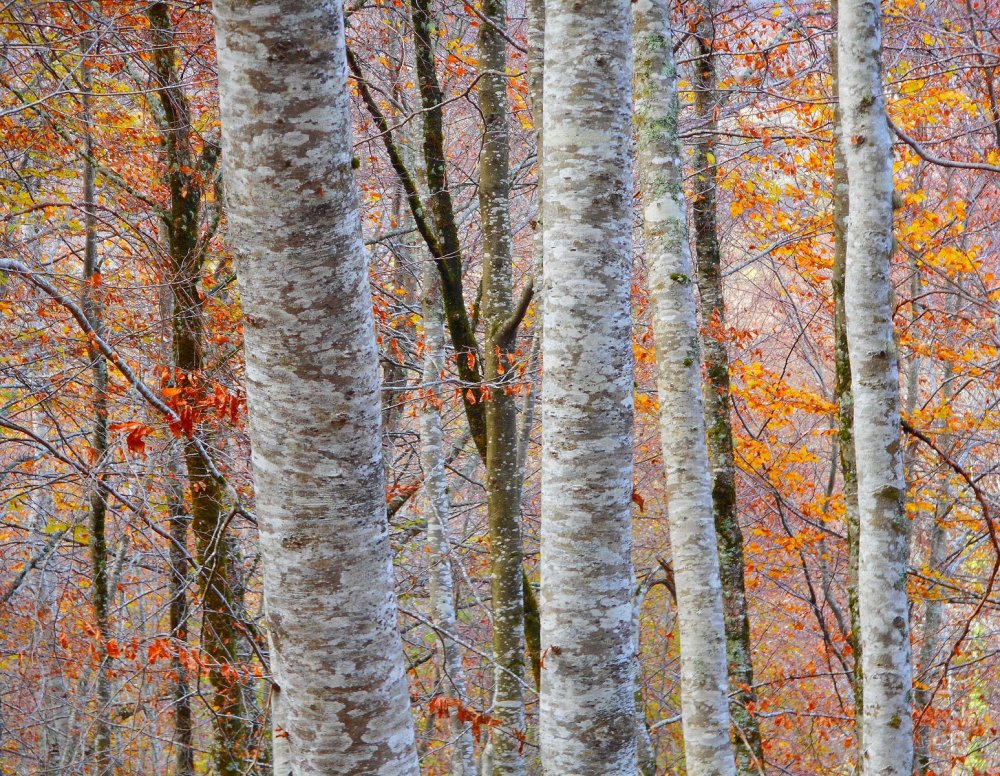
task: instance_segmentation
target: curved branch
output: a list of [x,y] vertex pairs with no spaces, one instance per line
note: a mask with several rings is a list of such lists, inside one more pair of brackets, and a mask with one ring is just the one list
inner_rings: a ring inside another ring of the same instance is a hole
[[989,172],[1000,173],[1000,166],[983,163],[958,161],[935,156],[926,151],[920,143],[908,135],[889,119],[888,123],[891,130],[896,136],[908,146],[923,160],[935,165],[949,168],[978,170]]

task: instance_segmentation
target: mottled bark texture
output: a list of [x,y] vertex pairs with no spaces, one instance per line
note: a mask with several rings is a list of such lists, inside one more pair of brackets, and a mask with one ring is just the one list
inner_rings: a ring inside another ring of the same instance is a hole
[[626,0],[599,3],[547,0],[544,69],[544,338],[541,561],[542,573],[541,631],[544,660],[541,685],[540,734],[543,773],[605,776],[636,773],[635,705],[633,688],[631,531],[633,378],[630,319],[632,178],[631,161],[630,3]]
[[705,334],[702,340],[705,372],[705,412],[708,437],[708,451],[712,472],[712,494],[721,575],[733,722],[738,729],[736,739],[738,766],[741,772],[760,772],[755,763],[763,764],[762,742],[757,721],[747,707],[755,702],[750,631],[744,577],[743,535],[738,518],[730,391],[729,361],[725,331],[726,321],[720,245],[717,224],[717,129],[720,100],[715,49],[714,0],[701,0],[696,8],[694,77],[695,107],[700,131],[694,149],[694,196],[692,205],[698,280]]
[[[467,703],[467,689],[460,646],[451,635],[456,633],[457,621],[454,598],[451,550],[448,527],[451,514],[451,507],[445,468],[444,438],[441,415],[442,397],[441,382],[444,371],[444,326],[440,295],[440,280],[433,264],[428,262],[422,276],[421,302],[424,334],[424,354],[423,375],[425,406],[422,411],[420,423],[421,463],[424,475],[424,490],[428,508],[427,521],[427,540],[431,564],[429,581],[432,617],[439,631],[443,652],[443,668],[447,696]],[[456,711],[452,710],[450,719],[452,740],[451,776],[474,776],[474,745],[471,727],[459,719]]]
[[229,214],[243,305],[250,429],[271,655],[276,774],[302,776],[336,773],[401,775],[419,773],[393,588],[382,470],[378,368],[367,268],[352,164],[352,140],[341,3],[324,0],[282,0],[270,3],[221,0],[215,6]]
[[[858,562],[859,530],[857,471],[854,441],[854,402],[851,381],[851,364],[848,344],[845,293],[849,191],[846,163],[842,143],[843,129],[838,94],[837,42],[834,38],[830,51],[834,101],[833,203],[834,254],[831,281],[834,306],[835,398],[837,409],[838,449],[842,475],[848,552],[848,603],[851,627],[850,640],[854,662],[854,677],[853,681],[855,726],[858,752],[862,752],[863,718],[863,694],[862,649],[859,634],[860,616],[858,606]],[[838,14],[838,1],[830,3],[835,27]]]
[[510,178],[506,54],[506,2],[502,0],[483,0],[480,11],[489,22],[479,25],[478,44],[480,74],[478,103],[483,122],[482,147],[479,162],[479,203],[483,234],[482,314],[485,332],[483,347],[487,449],[485,468],[490,544],[490,570],[493,618],[494,714],[501,722],[501,729],[493,733],[493,773],[497,776],[524,773],[524,761],[521,743],[511,732],[523,732],[525,725],[522,685],[525,671],[524,617],[521,524],[521,478],[517,466],[517,410],[515,397],[509,390],[517,357],[513,351],[514,337],[507,324],[513,313],[512,286],[512,242],[509,209]]
[[892,241],[893,154],[886,115],[881,70],[880,6],[872,0],[841,0],[839,11],[838,50],[839,101],[842,118],[842,143],[849,185],[845,301],[854,401],[854,437],[857,467],[860,528],[858,586],[864,689],[862,769],[866,776],[894,776],[911,773],[913,747],[911,709],[912,677],[906,587],[909,527],[904,508],[905,489],[900,436],[900,403],[898,358],[893,329],[890,276]]
[[[174,381],[191,407],[198,405],[204,394],[204,302],[200,287],[205,248],[198,235],[204,188],[197,173],[211,177],[219,151],[207,140],[200,159],[193,147],[190,113],[177,64],[173,25],[166,2],[155,2],[146,10],[151,29],[154,93],[159,110],[157,115],[166,164],[166,183],[170,193],[169,206],[163,215],[167,246],[167,275],[173,297],[172,326]],[[192,438],[186,438],[184,448],[193,531],[199,568],[198,579],[202,603],[202,646],[210,661],[209,678],[214,694],[212,702],[215,731],[212,760],[219,775],[243,774],[250,763],[250,730],[238,674],[230,669],[237,661],[237,649],[241,637],[233,612],[235,576],[231,543],[225,531],[224,486],[214,475]],[[181,541],[180,522],[173,526]]]
[[668,511],[680,633],[681,689],[686,769],[693,774],[734,774],[735,764],[730,738],[730,721],[727,691],[727,645],[712,496],[712,479],[706,442],[699,341],[678,132],[679,103],[667,0],[639,0],[634,5],[635,110],[648,277],[656,354],[662,449],[667,488]]

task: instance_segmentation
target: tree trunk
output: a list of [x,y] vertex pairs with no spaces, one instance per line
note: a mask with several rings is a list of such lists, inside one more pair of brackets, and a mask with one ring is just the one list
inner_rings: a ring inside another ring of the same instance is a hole
[[173,737],[175,769],[176,776],[194,776],[194,727],[188,671],[180,653],[180,649],[188,649],[188,629],[190,614],[188,595],[189,556],[186,548],[190,517],[184,505],[183,460],[179,448],[173,447],[170,452],[171,459],[169,479],[166,485],[169,516],[170,552],[170,596],[169,613],[170,631],[174,644],[171,669],[176,677],[173,691],[174,733]]
[[[412,22],[414,30],[415,64],[423,111],[423,150],[436,245],[432,248],[442,280],[442,298],[446,322],[456,353],[458,376],[467,384],[478,384],[482,378],[482,363],[475,335],[465,304],[463,285],[463,266],[460,239],[447,177],[447,155],[445,151],[443,110],[444,96],[437,77],[435,61],[437,26],[431,7],[431,0],[410,0]],[[483,462],[487,457],[487,436],[484,403],[463,390],[463,400],[471,433]]]
[[629,6],[627,0],[598,3],[551,0],[546,3],[543,231],[545,259],[541,565],[542,569],[541,628],[543,655],[540,719],[542,766],[545,774],[635,774],[637,767],[633,681],[631,532],[633,381],[630,308],[632,211]]
[[[27,499],[28,527],[27,543],[36,562],[33,579],[25,575],[23,589],[32,595],[35,612],[49,612],[48,617],[36,617],[29,637],[33,643],[44,644],[55,654],[58,649],[58,612],[60,597],[53,576],[60,570],[48,568],[58,563],[57,550],[66,533],[72,530],[72,524],[54,534],[49,533],[50,521],[57,515],[52,488],[39,487],[31,490]],[[75,753],[77,734],[74,724],[76,710],[72,702],[75,692],[66,681],[66,673],[58,668],[50,672],[43,672],[30,691],[35,697],[35,707],[43,712],[39,722],[38,759],[35,768],[48,773],[62,773],[64,764]],[[39,408],[28,414],[28,424],[33,434],[43,439],[50,438],[51,430],[48,413]],[[39,460],[37,472],[38,482],[44,482],[55,474],[45,458]],[[19,587],[10,587],[4,594],[3,604],[7,604]],[[32,348],[33,356],[37,357],[38,351]]]
[[402,646],[398,630],[382,471],[378,363],[368,277],[352,163],[352,133],[341,4],[315,0],[265,4],[220,0],[215,6],[230,226],[236,247],[244,320],[248,401],[271,659],[276,774],[302,776],[336,773],[418,774]]
[[[853,416],[854,402],[851,381],[851,364],[848,344],[845,297],[849,187],[842,143],[843,130],[838,94],[837,44],[835,39],[830,49],[834,108],[834,137],[833,210],[834,256],[831,281],[834,305],[835,397],[837,408],[838,447],[843,484],[848,552],[848,603],[851,626],[850,643],[853,652],[854,668],[855,731],[859,766],[863,749],[863,683],[861,642],[859,636],[860,613],[858,607],[858,566],[859,526],[857,472],[855,452]],[[835,29],[837,23],[838,1],[832,0],[831,9]]]
[[[924,603],[923,637],[921,642],[917,675],[920,680],[919,686],[914,692],[914,705],[919,713],[933,700],[931,689],[935,686],[932,673],[935,662],[938,658],[943,639],[943,627],[945,623],[944,603],[936,590]],[[948,547],[945,529],[941,524],[942,516],[940,509],[930,515],[932,522],[929,539],[928,568],[945,573],[948,569]],[[935,772],[931,765],[931,739],[934,733],[934,727],[926,722],[916,727],[914,738],[914,757],[913,772],[919,776]],[[946,478],[940,485],[940,496],[936,502],[940,505],[949,504],[953,498]]]
[[[680,629],[681,687],[686,769],[693,774],[735,774],[727,691],[727,644],[719,563],[713,516],[712,480],[706,443],[699,341],[678,132],[679,103],[667,0],[639,0],[634,4],[635,76],[636,94],[635,115],[644,221],[644,232],[657,362],[657,378],[663,458],[666,475],[670,533]],[[763,758],[749,750],[752,765],[740,762],[742,767],[763,769]]]
[[[533,228],[533,284],[536,304],[540,305],[542,296],[544,254],[542,222],[543,154],[543,91],[545,0],[527,0],[528,86],[535,132],[536,152],[536,213]],[[527,366],[530,381],[522,403],[521,427],[518,437],[518,478],[521,485],[523,504],[529,445],[534,424],[539,391],[536,372],[540,362],[541,347],[544,335],[541,315],[534,322]],[[535,687],[540,688],[541,658],[540,613],[535,589],[525,575],[525,591],[524,595],[525,615],[524,631]]]
[[632,628],[634,663],[636,730],[638,772],[641,776],[656,776],[657,757],[646,715],[645,705],[641,685],[642,673],[641,650],[641,611],[645,598],[654,583],[652,573],[649,578],[641,584],[637,590],[633,607],[633,623]]
[[[919,717],[933,700],[932,688],[936,686],[932,673],[946,635],[946,613],[940,591],[935,591],[924,600],[923,631],[918,662],[914,670],[918,681],[914,691],[914,707]],[[931,516],[932,523],[929,534],[927,568],[945,575],[951,575],[956,560],[949,552],[947,534],[943,522],[953,498],[950,480],[951,471],[943,475],[936,501],[937,506]],[[925,722],[916,727],[914,737],[914,773],[923,776],[931,771],[931,741],[935,728]],[[940,388],[943,406],[951,406],[954,396],[954,365],[946,361]],[[950,296],[947,304],[949,314],[957,316],[959,295]],[[942,433],[938,441],[944,449],[949,449],[953,441],[952,434]],[[945,432],[948,424],[947,419],[942,419],[941,423]]]
[[[422,284],[422,312],[424,332],[424,357],[423,378],[426,405],[422,411],[420,423],[421,463],[424,473],[424,489],[428,506],[427,525],[427,539],[430,552],[430,596],[433,621],[441,630],[439,636],[443,649],[443,667],[450,689],[449,696],[467,704],[467,690],[460,646],[452,637],[457,628],[451,561],[451,548],[448,529],[451,507],[445,470],[445,458],[441,412],[442,400],[441,381],[444,370],[444,327],[440,296],[440,279],[433,264],[428,263],[423,273]],[[451,772],[454,776],[474,776],[474,745],[471,728],[459,719],[457,710],[451,709],[453,749]]]
[[744,578],[743,536],[738,518],[733,437],[732,432],[729,365],[725,328],[726,323],[720,247],[717,229],[717,168],[716,153],[718,94],[715,51],[714,1],[704,0],[699,5],[695,39],[696,57],[694,69],[695,108],[701,130],[694,150],[695,184],[693,210],[698,280],[704,328],[705,406],[709,458],[712,472],[712,496],[722,585],[732,717],[736,728],[737,765],[741,772],[760,772],[756,763],[763,764],[762,742],[757,720],[748,709],[755,701],[750,632]]
[[508,114],[506,63],[506,0],[484,0],[480,10],[488,22],[479,26],[478,42],[480,77],[478,102],[484,125],[480,159],[479,198],[483,237],[483,289],[485,414],[487,443],[485,470],[489,526],[493,622],[494,690],[494,713],[502,725],[493,735],[493,773],[498,776],[525,773],[521,742],[511,732],[524,733],[525,723],[522,689],[525,658],[521,528],[521,484],[517,463],[517,412],[515,396],[509,392],[512,377],[516,376],[515,331],[507,331],[513,311],[512,290],[512,242],[508,201],[510,190]]
[[[91,440],[95,463],[96,481],[90,493],[90,548],[92,571],[92,601],[95,625],[100,643],[98,647],[99,663],[96,670],[97,709],[94,730],[94,756],[97,776],[110,776],[114,767],[112,754],[110,657],[106,651],[110,636],[110,598],[106,528],[108,506],[107,495],[102,486],[108,451],[108,370],[106,358],[93,344],[87,350],[91,365],[94,421]],[[84,149],[83,202],[85,229],[83,279],[81,305],[88,322],[98,337],[105,337],[103,309],[98,290],[100,286],[97,221],[96,172],[93,161],[93,128],[89,93],[92,88],[90,69],[85,57],[81,65],[82,94],[81,99],[85,127]],[[81,44],[86,52],[93,41],[85,35]]]
[[[514,639],[526,645],[537,682],[540,663],[538,607],[531,585],[522,565],[520,602],[512,576],[514,555],[522,555],[519,524],[522,470],[515,406],[511,396],[498,394],[512,377],[505,367],[513,363],[516,334],[525,311],[532,298],[532,289],[526,289],[515,310],[511,302],[510,253],[511,238],[506,204],[509,193],[509,171],[507,163],[506,86],[500,73],[505,70],[505,7],[498,3],[483,6],[488,23],[482,29],[483,60],[495,63],[496,69],[484,70],[480,94],[481,110],[488,123],[481,162],[483,211],[492,211],[483,219],[486,266],[482,287],[483,306],[487,313],[486,358],[482,358],[464,298],[461,246],[447,179],[443,113],[444,97],[435,70],[436,25],[430,0],[411,0],[417,78],[423,107],[423,150],[433,227],[429,225],[413,179],[389,134],[391,130],[363,81],[357,61],[349,54],[349,63],[358,80],[361,96],[381,131],[392,164],[403,185],[419,232],[436,260],[442,280],[444,309],[456,355],[459,377],[469,388],[462,393],[470,430],[487,471],[486,483],[494,548],[500,548],[497,556],[491,558],[494,586],[494,602],[506,612],[494,633],[498,650],[513,655]],[[499,717],[511,719],[501,730],[510,738],[504,745],[517,752],[510,766],[520,770],[521,711],[514,711],[510,701],[501,706]],[[504,670],[498,666],[496,688],[501,697],[512,697],[514,683],[520,686],[524,665]],[[497,768],[508,768],[501,751]],[[523,646],[517,662],[523,664]]]
[[[206,387],[201,373],[204,365],[204,300],[199,288],[205,251],[198,235],[203,190],[192,168],[211,157],[211,145],[201,161],[195,159],[191,141],[190,113],[177,69],[173,26],[167,3],[157,1],[148,9],[153,45],[154,83],[162,117],[161,134],[166,157],[170,206],[164,218],[168,240],[170,284],[173,294],[172,326],[173,334],[174,381],[186,406],[196,409],[202,402]],[[234,619],[235,577],[231,544],[227,535],[223,484],[218,481],[195,445],[192,431],[183,442],[191,506],[191,528],[195,538],[203,612],[201,646],[210,660],[209,680],[214,692],[212,717],[217,732],[212,754],[217,772],[225,776],[243,774],[250,763],[249,746],[250,731],[239,676],[233,667],[238,661],[237,649],[241,636]],[[180,523],[173,524],[178,542],[182,540]]]
[[838,52],[839,98],[843,129],[842,143],[849,184],[845,304],[852,375],[860,525],[858,587],[863,673],[863,771],[870,776],[910,774],[913,750],[911,708],[912,679],[906,586],[909,526],[904,507],[905,488],[900,435],[900,398],[897,348],[893,329],[890,276],[892,241],[892,149],[886,115],[881,72],[880,8],[867,0],[841,0],[839,11]]

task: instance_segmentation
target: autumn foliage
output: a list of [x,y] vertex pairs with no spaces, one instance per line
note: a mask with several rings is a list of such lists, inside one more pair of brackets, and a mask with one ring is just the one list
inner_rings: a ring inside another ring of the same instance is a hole
[[[148,1],[7,3],[0,15],[0,773],[97,774],[96,721],[111,724],[113,774],[177,773],[178,708],[191,709],[193,773],[213,773],[220,681],[238,689],[246,773],[269,772],[271,692],[248,432],[238,266],[226,243],[226,188],[217,159],[219,124],[211,7],[206,0],[169,4],[175,84],[157,81]],[[743,533],[756,697],[753,708],[772,773],[850,774],[856,760],[847,537],[834,388],[831,33],[828,3],[735,2],[718,3],[715,47],[720,63],[719,135],[715,147],[727,321],[702,321],[702,336],[724,342],[729,352],[739,520]],[[1000,774],[997,457],[1000,452],[1000,230],[1000,38],[1000,7],[981,0],[891,0],[883,4],[886,89],[895,138],[894,313],[902,373],[907,513],[913,527],[909,571],[915,686],[914,720],[929,745],[925,773]],[[539,475],[537,301],[527,308],[498,385],[469,384],[458,371],[475,357],[449,349],[438,394],[420,382],[424,339],[419,282],[427,253],[377,123],[354,80],[355,157],[380,352],[387,493],[402,630],[423,773],[448,774],[452,718],[471,726],[478,756],[494,735],[513,736],[530,763],[537,754],[537,694],[526,688],[527,729],[502,730],[493,711],[489,555],[482,465],[471,442],[464,408],[501,389],[516,397],[526,445],[523,502],[526,584],[538,587]],[[633,517],[641,625],[638,686],[660,773],[683,773],[676,618],[658,430],[655,360],[641,240],[637,240],[632,298],[636,373]],[[478,3],[440,2],[436,66],[443,90],[448,177],[461,232],[467,302],[479,331],[482,231],[476,193],[481,130],[476,104]],[[418,170],[420,108],[408,5],[398,0],[348,4],[348,44],[403,156]],[[449,697],[441,660],[443,635],[432,628],[418,419],[432,405],[445,425],[458,642],[468,680],[468,698]],[[528,83],[526,8],[510,3],[507,35],[514,278],[518,290],[532,282],[538,213],[536,137]],[[178,201],[195,190],[201,364],[196,373],[179,368],[174,347],[178,304],[167,227]],[[103,636],[95,620],[92,493],[106,496],[105,554],[111,631]],[[210,650],[204,594],[218,579],[213,552],[227,538],[226,605],[234,639]],[[175,140],[156,94],[165,88],[184,97],[190,160],[171,170]],[[95,451],[93,360],[108,357],[108,451]],[[222,517],[202,547],[189,527],[196,497],[217,486]],[[83,277],[88,224],[82,185],[87,164],[95,170],[97,275]],[[696,140],[690,55],[679,49],[683,142]],[[86,290],[102,307],[101,335],[73,314]],[[682,1],[673,8],[678,41],[689,31],[692,10]],[[99,705],[95,686],[103,670],[111,687],[109,707]],[[190,457],[203,456],[205,482],[189,477]],[[182,620],[170,619],[177,600],[185,602]]]

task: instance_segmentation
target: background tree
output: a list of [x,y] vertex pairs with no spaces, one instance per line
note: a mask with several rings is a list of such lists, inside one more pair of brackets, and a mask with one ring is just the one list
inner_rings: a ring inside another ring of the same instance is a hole
[[[111,723],[110,759],[137,772],[210,771],[219,729],[212,672],[240,692],[247,772],[272,771],[270,665],[246,412],[242,301],[235,281],[223,181],[200,164],[220,136],[214,21],[206,3],[169,6],[169,29],[150,25],[151,2],[119,0],[102,4],[10,4],[0,24],[0,545],[0,773],[97,774],[99,715]],[[468,408],[485,410],[486,311],[483,215],[480,204],[484,126],[478,103],[489,71],[503,70],[509,167],[508,220],[512,308],[523,315],[507,351],[503,384],[516,401],[526,664],[538,667],[532,596],[538,591],[541,431],[535,406],[541,381],[541,294],[522,309],[523,288],[540,289],[541,3],[510,0],[503,26],[503,68],[486,67],[478,50],[485,7],[433,0],[430,55],[440,94],[424,108],[410,4],[352,3],[347,7],[354,170],[383,389],[385,498],[408,689],[421,772],[446,774],[470,737],[477,769],[493,770],[491,739],[517,744],[526,773],[539,772],[538,705],[532,678],[523,676],[524,730],[497,723],[494,639],[487,468],[470,438]],[[744,542],[743,568],[756,700],[750,701],[768,771],[824,774],[857,767],[857,618],[851,616],[850,484],[835,426],[844,427],[845,370],[836,378],[836,339],[845,331],[830,289],[839,273],[834,149],[833,24],[827,8],[718,1],[712,5],[714,82],[711,116],[698,114],[696,6],[673,6],[685,199],[693,206],[699,188],[696,148],[709,135],[725,326],[702,333],[724,343],[728,362],[736,506]],[[997,348],[996,121],[990,91],[997,57],[994,6],[955,0],[890,0],[883,7],[883,81],[893,143],[895,248],[889,277],[901,372],[906,511],[912,526],[906,580],[914,656],[915,761],[927,771],[995,772],[997,545],[995,538]],[[649,251],[637,242],[630,295],[634,373],[632,552],[637,707],[649,736],[642,767],[666,773],[685,770],[677,594],[661,436]],[[426,327],[418,288],[436,234],[423,152],[423,118],[440,113],[440,146],[461,257],[461,296],[480,357],[471,363],[447,327],[440,376],[424,379]],[[174,279],[167,229],[175,193],[188,198],[199,192],[197,281],[203,364],[197,389],[179,382],[173,355]],[[213,612],[198,583],[207,579],[194,538],[184,446],[201,449],[222,480],[221,532],[230,553],[232,605]],[[435,618],[439,589],[422,455],[429,392],[438,391],[455,623],[447,634]],[[107,631],[99,634],[93,604],[91,494],[106,495]],[[107,361],[107,452],[98,462],[93,449],[94,349]],[[170,167],[160,99],[186,101],[188,118],[175,134],[197,163]],[[209,620],[220,617],[236,630],[235,653],[212,657]],[[88,222],[95,222],[101,283],[83,287]],[[452,688],[442,639],[459,645],[466,696]],[[102,309],[104,336],[96,339],[82,308],[85,294]],[[83,208],[87,165],[94,173],[94,207]],[[97,703],[100,667],[108,678],[110,704]],[[165,90],[154,74],[164,62],[174,68]],[[396,150],[414,186],[406,186],[389,146]]]

